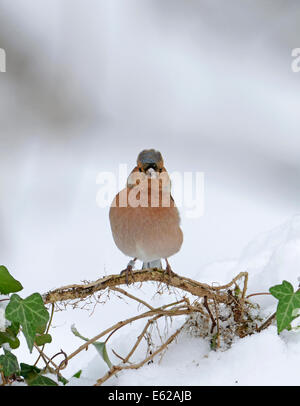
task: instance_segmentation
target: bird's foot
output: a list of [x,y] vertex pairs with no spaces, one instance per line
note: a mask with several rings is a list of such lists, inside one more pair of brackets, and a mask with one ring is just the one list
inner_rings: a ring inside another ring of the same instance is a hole
[[166,260],[166,269],[165,271],[169,277],[169,281],[170,280],[173,273],[172,269],[167,259]]
[[129,281],[128,278],[130,273],[133,280],[134,281],[133,273],[132,270],[133,272],[133,267],[135,263],[135,260],[131,260],[128,264],[126,268],[127,269],[125,269],[120,272],[120,274],[121,276],[124,272],[125,274],[125,281],[128,287],[129,283]]

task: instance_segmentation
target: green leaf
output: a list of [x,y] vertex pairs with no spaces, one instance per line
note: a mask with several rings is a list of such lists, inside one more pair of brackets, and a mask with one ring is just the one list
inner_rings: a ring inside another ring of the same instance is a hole
[[57,378],[59,382],[63,383],[63,385],[66,385],[69,381],[67,379],[60,375],[58,375]]
[[112,366],[112,364],[108,356],[106,348],[106,343],[104,342],[94,342],[93,344],[97,350],[100,355],[106,363],[110,369]]
[[81,335],[76,328],[74,324],[71,326],[71,330],[74,335],[80,338],[85,341],[89,341],[89,339]]
[[277,325],[278,334],[285,329],[291,329],[290,323],[299,316],[295,315],[296,310],[300,308],[300,291],[294,292],[293,286],[287,281],[283,281],[281,285],[276,285],[270,288],[269,290],[272,295],[279,300],[277,307],[276,315]]
[[41,369],[35,366],[30,365],[25,363],[21,363],[20,366],[21,367],[20,374],[25,380],[29,387],[30,386],[57,386],[57,383],[49,378],[41,374]]
[[[58,386],[56,382],[49,378],[43,375],[43,374],[42,370],[35,366],[29,365],[25,363],[21,363],[20,365],[21,369],[20,374],[25,380],[28,386]],[[60,381],[65,385],[68,381],[64,378],[62,376],[58,376],[58,380]]]
[[35,343],[39,346],[41,346],[47,343],[51,343],[52,342],[52,338],[50,334],[44,334],[42,335],[36,335],[35,339]]
[[41,295],[39,293],[35,293],[23,300],[16,294],[12,295],[9,303],[6,308],[6,318],[13,322],[20,323],[24,335],[26,339],[29,350],[32,352],[35,337],[38,329],[47,323],[49,319],[49,314],[47,310],[44,305]]
[[239,287],[237,285],[234,290],[234,294],[236,298],[237,297],[241,294],[241,291]]
[[26,364],[27,363],[20,363],[20,369],[21,367],[20,374],[20,375],[24,377],[24,379],[31,379],[37,377],[35,376],[41,372],[41,371],[38,367]]
[[[108,356],[106,348],[106,343],[104,342],[94,342],[92,344],[100,355],[104,361],[105,361],[109,368],[111,368],[112,364]],[[89,339],[81,335],[76,328],[75,325],[72,325],[71,327],[71,331],[72,331],[74,335],[80,338],[85,341],[89,341]]]
[[35,378],[31,379],[27,382],[28,384],[28,386],[58,386],[58,384],[56,382],[49,378],[45,376],[41,375],[37,375]]
[[11,323],[11,325],[7,327],[5,331],[4,332],[0,332],[0,345],[1,347],[4,343],[8,343],[11,349],[15,349],[19,347],[20,343],[19,338],[18,340],[17,336],[19,332],[19,324],[17,323]]
[[10,333],[8,329],[4,332],[0,332],[0,345],[1,347],[4,343],[8,343],[11,349],[15,349],[19,347],[20,343],[19,339],[14,335]]
[[5,355],[1,355],[0,358],[0,372],[1,370],[4,374],[6,378],[7,377],[11,376],[11,375],[19,372],[19,366],[18,361],[15,355],[10,352],[5,350]]
[[47,326],[47,322],[46,324],[44,324],[40,326],[37,327],[37,334],[42,335],[45,331]]
[[213,336],[210,342],[210,349],[212,350],[216,350],[217,348],[217,343],[218,333],[217,333],[214,335]]
[[0,266],[0,293],[3,294],[7,294],[15,292],[17,292],[23,289],[23,287],[20,282],[13,278],[5,266]]
[[19,332],[20,328],[20,324],[15,322],[12,322],[10,326],[9,325],[7,329],[5,330],[8,331],[14,335],[15,335],[16,337]]
[[78,378],[79,379],[82,373],[82,370],[79,370],[78,372],[73,375],[73,377]]

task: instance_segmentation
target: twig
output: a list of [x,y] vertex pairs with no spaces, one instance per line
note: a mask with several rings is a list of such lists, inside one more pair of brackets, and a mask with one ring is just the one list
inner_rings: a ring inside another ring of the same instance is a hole
[[107,338],[106,337],[105,344],[106,344],[112,335],[122,327],[124,326],[119,326],[119,327],[112,331]]
[[67,357],[67,361],[69,361],[80,352],[85,349],[91,344],[112,331],[124,326],[135,321],[140,319],[158,314],[161,314],[165,316],[170,316],[185,315],[190,313],[194,310],[186,308],[184,309],[174,307],[174,309],[166,310],[161,307],[136,316],[130,318],[119,322],[94,337],[83,344]]
[[[50,319],[45,334],[48,334],[53,318],[55,305],[54,304],[53,302],[52,305],[50,306],[52,306]],[[41,354],[43,353],[45,346],[45,344],[44,344],[41,350],[41,352],[38,357],[34,364],[34,366],[36,366],[42,355]]]
[[225,285],[217,286],[212,286],[211,289],[213,290],[217,290],[217,291],[221,290],[225,290],[229,288],[231,286],[238,280],[243,277],[246,279],[248,279],[248,272],[240,272],[237,276],[232,279],[232,281]]
[[216,322],[210,309],[208,304],[207,297],[206,295],[204,298],[203,304],[205,308],[206,308],[212,322],[212,323],[211,331],[209,332],[213,333],[213,331],[216,325]]
[[219,312],[218,307],[216,301],[217,300],[212,301],[214,302],[216,316],[217,322],[216,320],[217,328],[217,348],[220,348],[220,329]]
[[270,326],[273,321],[274,320],[276,316],[276,312],[272,314],[260,327],[255,330],[258,332],[260,332]]
[[142,332],[138,337],[137,340],[132,348],[126,357],[123,361],[125,363],[127,363],[135,351],[145,334],[151,324],[159,318],[163,316],[164,315],[158,315],[148,321],[144,328]]
[[137,301],[147,307],[151,310],[155,310],[154,309],[151,305],[139,298],[129,293],[122,289],[117,287],[113,287],[112,290],[117,291],[130,298]]
[[52,359],[47,356],[34,342],[34,346],[40,354],[46,365],[46,367],[51,363],[56,370],[57,366],[52,360]]
[[64,359],[59,365],[56,370],[57,376],[59,376],[59,372],[61,369],[65,369],[67,367],[68,363],[68,358],[66,353],[62,350],[60,350],[60,352],[56,354],[52,357],[52,359],[57,356],[63,354],[65,358]]
[[115,356],[122,360],[124,363],[124,358],[119,355],[114,349],[111,349],[111,350]]
[[259,293],[254,293],[246,296],[246,300],[247,299],[254,296],[265,295],[271,295],[271,293],[267,292],[263,292]]
[[142,361],[138,363],[129,365],[122,365],[113,366],[102,378],[98,379],[95,385],[95,386],[99,386],[101,385],[111,377],[121,370],[130,369],[137,369],[141,367],[148,362],[153,359],[156,355],[162,351],[175,339],[185,326],[186,322],[174,333],[174,334],[170,336],[168,340],[155,351],[150,355],[147,357]]

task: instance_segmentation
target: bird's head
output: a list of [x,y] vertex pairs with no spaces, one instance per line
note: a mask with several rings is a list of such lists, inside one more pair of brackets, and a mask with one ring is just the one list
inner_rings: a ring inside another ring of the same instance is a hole
[[161,173],[164,168],[164,164],[162,156],[160,152],[156,150],[152,149],[148,149],[150,150],[144,150],[138,155],[137,162],[137,166],[139,171],[142,172],[151,177],[157,174],[157,173]]

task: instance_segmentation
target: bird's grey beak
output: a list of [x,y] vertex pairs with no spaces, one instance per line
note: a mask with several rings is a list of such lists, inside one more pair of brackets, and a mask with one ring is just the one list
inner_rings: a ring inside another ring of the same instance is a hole
[[157,177],[157,173],[151,166],[148,170],[147,168],[146,174],[151,178],[155,178]]

